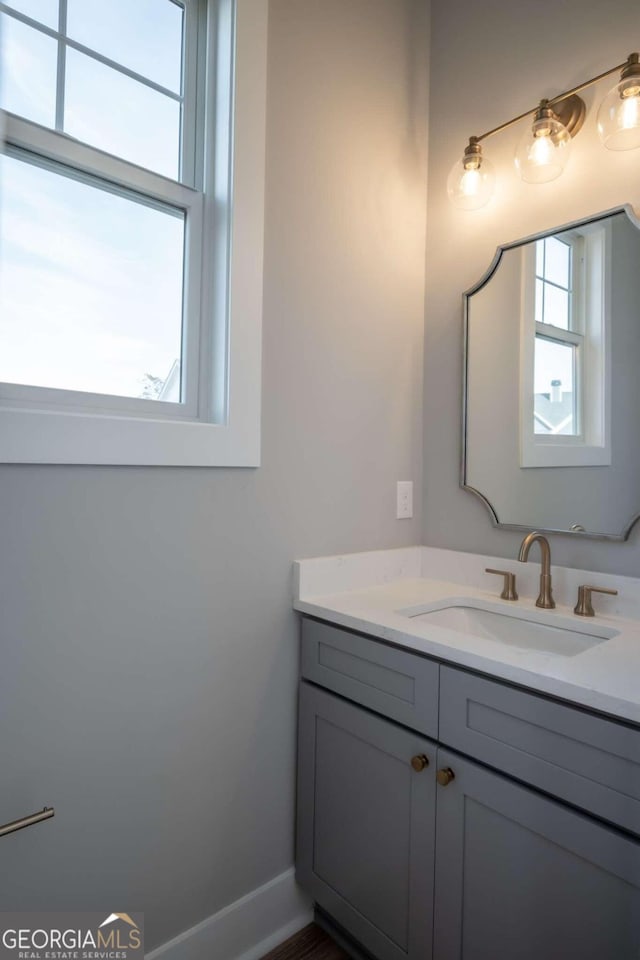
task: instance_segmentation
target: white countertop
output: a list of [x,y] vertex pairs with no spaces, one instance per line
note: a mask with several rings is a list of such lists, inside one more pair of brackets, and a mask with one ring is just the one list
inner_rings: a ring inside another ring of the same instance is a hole
[[[640,580],[552,566],[556,610],[536,609],[540,565],[536,561],[525,564],[503,559],[425,547],[409,548],[298,561],[295,565],[295,609],[299,611],[439,659],[504,679],[640,725]],[[608,637],[615,631],[616,635],[572,656],[529,649],[440,627],[415,618],[416,613],[443,605],[442,600],[472,600],[479,607],[543,624]],[[617,598],[593,594],[595,618],[580,618],[573,614],[578,584],[591,584],[619,590]],[[520,598],[516,603],[498,599],[503,580],[484,572],[486,566],[517,572]]]

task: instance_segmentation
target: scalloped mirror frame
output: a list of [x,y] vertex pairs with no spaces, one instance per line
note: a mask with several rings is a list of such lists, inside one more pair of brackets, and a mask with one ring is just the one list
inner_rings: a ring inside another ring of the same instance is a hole
[[[470,298],[484,288],[497,271],[504,253],[540,239],[601,221],[619,214],[625,214],[636,228],[640,231],[640,219],[630,203],[620,206],[525,237],[499,246],[488,268],[479,281],[463,293],[463,355],[462,388],[462,434],[460,486],[480,500],[485,506],[490,516],[492,525],[498,529],[524,532],[532,530],[532,525],[501,522],[495,508],[489,499],[478,489],[467,482],[468,436],[468,374],[469,352],[469,310]],[[543,533],[600,540],[623,542],[627,540],[640,517],[640,511],[634,515],[620,533],[603,533],[580,530],[565,529],[536,524],[535,529]]]

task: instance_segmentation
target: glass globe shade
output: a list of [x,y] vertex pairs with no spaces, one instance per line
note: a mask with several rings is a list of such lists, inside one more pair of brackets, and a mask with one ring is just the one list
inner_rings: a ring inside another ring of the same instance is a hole
[[619,151],[640,147],[640,77],[632,76],[621,81],[610,91],[601,104],[597,116],[597,126],[600,139],[608,149]]
[[565,126],[554,116],[546,116],[535,120],[531,127],[526,130],[518,145],[515,156],[515,165],[522,179],[530,183],[542,183],[554,180],[563,172],[570,153],[571,137]]
[[449,174],[447,182],[447,189],[450,200],[458,209],[473,210],[479,209],[487,204],[493,195],[495,186],[495,176],[493,166],[488,160],[482,157],[470,159],[466,158],[456,161]]

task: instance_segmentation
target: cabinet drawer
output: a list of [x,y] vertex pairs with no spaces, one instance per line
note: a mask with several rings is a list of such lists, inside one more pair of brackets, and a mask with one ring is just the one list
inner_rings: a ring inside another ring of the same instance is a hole
[[630,726],[601,718],[571,707],[448,667],[442,666],[440,681],[441,704],[440,719],[440,741],[556,796],[640,835],[640,731]]
[[302,622],[302,645],[301,672],[303,677],[431,737],[436,737],[438,729],[438,663],[332,626],[305,618]]

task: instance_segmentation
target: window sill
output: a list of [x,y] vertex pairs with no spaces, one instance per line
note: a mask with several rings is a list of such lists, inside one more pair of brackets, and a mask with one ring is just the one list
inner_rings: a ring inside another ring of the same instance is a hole
[[227,426],[198,422],[159,420],[19,410],[1,410],[0,415],[0,460],[5,463],[143,465],[172,466],[220,466],[257,467],[260,462],[259,420],[250,416]]
[[528,444],[522,449],[520,468],[552,468],[598,466],[611,466],[611,452],[610,447],[593,445],[552,442],[546,443]]

